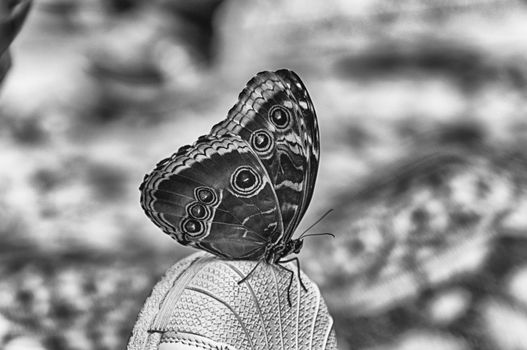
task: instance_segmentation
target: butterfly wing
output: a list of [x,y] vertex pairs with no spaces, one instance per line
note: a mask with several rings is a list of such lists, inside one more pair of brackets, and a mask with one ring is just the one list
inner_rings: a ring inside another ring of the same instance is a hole
[[202,136],[194,145],[182,147],[175,155],[160,162],[151,174],[146,176],[141,186],[141,204],[148,217],[166,233],[184,245],[191,245],[225,258],[258,260],[264,256],[266,247],[279,239],[283,232],[278,203],[272,184],[261,162],[248,144],[237,136],[227,135],[222,137]]
[[276,72],[286,83],[292,94],[296,98],[301,116],[301,121],[304,125],[303,129],[305,133],[303,136],[306,151],[309,158],[308,176],[306,176],[307,181],[307,185],[305,193],[306,197],[304,201],[305,203],[299,216],[301,218],[307,209],[312,197],[318,170],[320,152],[319,133],[318,123],[315,109],[307,89],[296,73],[288,70],[280,70]]
[[284,241],[289,240],[305,212],[311,199],[315,183],[319,159],[319,134],[316,114],[310,97],[303,83],[294,72],[287,70],[280,70],[275,72],[261,72],[248,82],[246,88],[240,93],[238,103],[230,110],[226,119],[213,127],[211,135],[237,134],[251,146],[267,170],[278,199],[284,230]]

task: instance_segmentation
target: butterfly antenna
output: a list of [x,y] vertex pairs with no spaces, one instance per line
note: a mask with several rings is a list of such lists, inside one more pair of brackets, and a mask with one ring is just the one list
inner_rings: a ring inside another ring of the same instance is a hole
[[334,210],[332,209],[330,209],[325,213],[314,223],[305,230],[302,233],[298,239],[300,239],[306,236],[304,236],[306,232],[307,232],[315,226],[321,221]]
[[297,239],[307,238],[305,237],[314,236],[319,236],[328,235],[334,238],[335,238],[335,235],[331,233],[327,232],[323,233],[321,233],[307,234],[302,235]]

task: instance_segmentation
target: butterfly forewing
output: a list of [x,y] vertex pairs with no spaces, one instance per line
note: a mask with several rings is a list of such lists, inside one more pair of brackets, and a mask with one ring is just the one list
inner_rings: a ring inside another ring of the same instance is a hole
[[305,187],[303,205],[300,212],[297,216],[297,221],[294,227],[296,228],[304,214],[311,200],[314,190],[318,169],[320,150],[319,131],[317,118],[313,103],[307,89],[301,80],[295,72],[283,69],[275,72],[280,76],[290,90],[292,95],[296,98],[300,112],[301,117],[298,122],[301,124],[302,136],[308,159],[307,173],[305,176],[307,183]]
[[246,142],[236,135],[226,135],[219,137],[209,136],[203,137],[191,147],[186,147],[171,157],[159,163],[152,173],[146,176],[141,188],[141,204],[148,217],[166,233],[183,244],[189,244],[223,257],[234,259],[259,259],[263,257],[267,246],[277,241],[282,234],[283,230],[278,203],[271,181],[259,159]]
[[300,78],[293,72],[286,70],[280,70],[276,72],[261,72],[254,77],[240,94],[238,103],[230,110],[226,119],[213,127],[211,135],[237,134],[250,145],[265,167],[276,193],[280,208],[284,230],[283,241],[289,240],[302,217],[311,199],[318,167],[319,151],[318,127],[312,102]]

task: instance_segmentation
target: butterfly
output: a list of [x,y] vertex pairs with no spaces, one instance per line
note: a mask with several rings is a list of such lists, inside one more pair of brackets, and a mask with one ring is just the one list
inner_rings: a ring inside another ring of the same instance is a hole
[[299,253],[303,243],[302,236],[296,239],[292,237],[312,198],[319,162],[319,133],[315,109],[305,86],[296,73],[284,69],[273,72],[260,72],[249,81],[225,119],[214,126],[208,135],[201,136],[194,144],[181,147],[176,153],[158,163],[153,171],[146,175],[140,187],[141,195],[141,205],[148,217],[162,230],[180,243],[198,248],[223,258],[235,260],[255,260],[276,264],[296,260],[298,268],[298,258],[283,260],[290,254]]

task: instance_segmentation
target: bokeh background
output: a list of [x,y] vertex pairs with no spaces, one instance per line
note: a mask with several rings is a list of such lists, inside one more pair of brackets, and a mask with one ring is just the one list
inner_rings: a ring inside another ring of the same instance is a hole
[[[213,124],[223,119],[247,81],[259,71],[286,68],[296,71],[309,89],[318,114],[321,136],[321,163],[313,201],[301,225],[300,233],[330,208],[334,211],[311,232],[333,232],[337,238],[320,237],[307,239],[300,257],[303,269],[319,284],[334,317],[340,349],[527,349],[527,142],[527,2],[507,0],[421,1],[210,0],[88,0],[35,0],[23,28],[10,48],[13,64],[3,83],[0,100],[0,349],[123,349],[137,315],[152,286],[169,266],[194,251],[178,245],[154,226],[140,209],[138,185],[158,161],[208,132]],[[16,1],[4,1],[3,17]],[[1,72],[9,66],[2,55]]]

